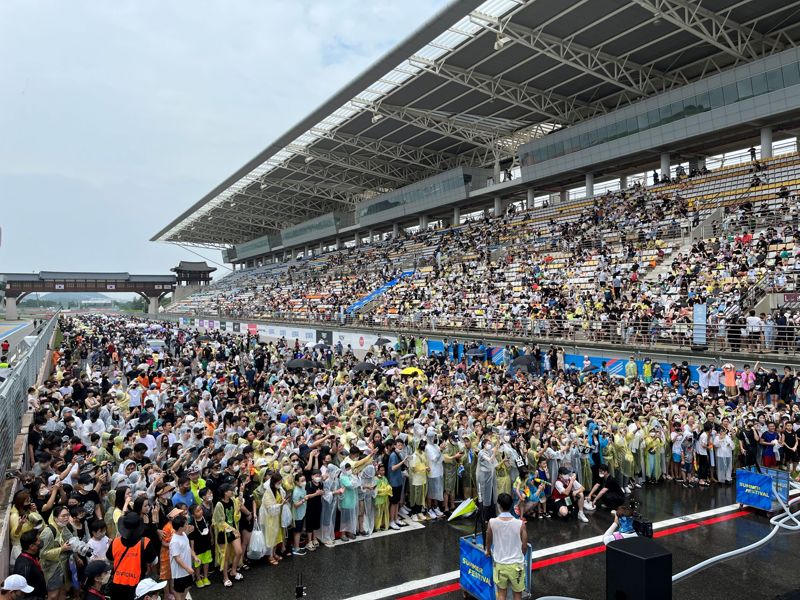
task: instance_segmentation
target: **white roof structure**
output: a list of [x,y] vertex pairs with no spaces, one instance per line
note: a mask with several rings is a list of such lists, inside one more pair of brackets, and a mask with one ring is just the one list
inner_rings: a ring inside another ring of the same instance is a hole
[[456,0],[286,133],[156,234],[151,240],[220,248],[254,239],[329,212],[351,213],[358,201],[415,182],[458,165],[485,167],[516,160],[518,147],[531,139],[723,70],[797,45],[800,34],[800,0],[524,0]]

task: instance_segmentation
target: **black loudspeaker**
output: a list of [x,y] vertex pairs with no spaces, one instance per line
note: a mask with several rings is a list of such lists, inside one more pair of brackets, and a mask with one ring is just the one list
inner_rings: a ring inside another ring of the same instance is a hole
[[708,351],[709,347],[708,346],[700,345],[691,345],[691,347],[690,348],[692,352],[704,352]]
[[634,537],[611,542],[606,549],[606,600],[672,600],[672,554],[651,539],[642,537]]

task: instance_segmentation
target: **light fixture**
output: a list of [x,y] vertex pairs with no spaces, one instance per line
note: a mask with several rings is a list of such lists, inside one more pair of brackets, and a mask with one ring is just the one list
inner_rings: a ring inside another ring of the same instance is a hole
[[381,120],[383,117],[383,115],[376,112],[374,112],[372,117],[371,119],[371,123],[374,124]]
[[312,156],[308,155],[309,156],[306,156],[304,160],[305,164],[307,164],[311,163],[314,159]]
[[508,37],[499,32],[498,32],[496,40],[494,44],[494,50],[497,51],[503,48],[507,43],[511,41],[511,38]]

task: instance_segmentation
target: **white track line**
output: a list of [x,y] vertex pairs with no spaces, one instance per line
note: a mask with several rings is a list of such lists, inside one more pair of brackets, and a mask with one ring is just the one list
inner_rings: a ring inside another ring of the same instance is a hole
[[[380,600],[385,598],[408,593],[420,589],[450,582],[458,579],[460,572],[457,570],[424,579],[414,580],[401,584],[351,597],[346,600]],[[653,524],[654,530],[666,528],[739,510],[740,506],[736,503],[684,516],[669,519]],[[602,543],[603,535],[598,535],[551,547],[537,550],[532,553],[532,559],[534,560]]]

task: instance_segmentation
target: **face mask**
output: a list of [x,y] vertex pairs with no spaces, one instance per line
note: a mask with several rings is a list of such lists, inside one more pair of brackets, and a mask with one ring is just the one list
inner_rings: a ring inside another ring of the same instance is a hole
[[48,495],[49,491],[47,488],[43,488],[38,491],[39,496],[43,497]]
[[317,477],[313,477],[312,480],[314,484],[319,484],[321,482],[321,478]]
[[233,471],[235,472],[239,472],[240,471],[240,467],[241,466],[237,465],[233,467]]
[[484,448],[485,448],[486,451],[491,451],[493,448],[492,444],[486,444]]
[[503,438],[505,442],[509,442],[510,440],[510,435],[504,435],[504,437]]
[[94,488],[95,487],[90,484],[85,484],[87,485],[83,485],[83,490],[87,492],[92,491]]

